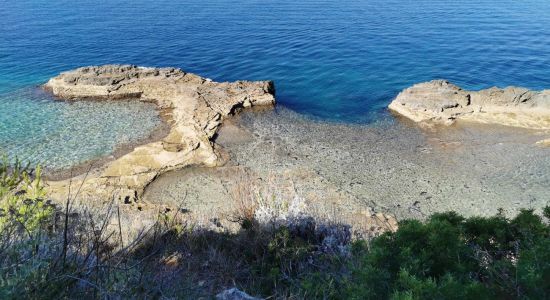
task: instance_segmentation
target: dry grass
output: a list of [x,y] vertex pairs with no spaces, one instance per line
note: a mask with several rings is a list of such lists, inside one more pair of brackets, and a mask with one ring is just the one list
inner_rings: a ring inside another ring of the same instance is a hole
[[[232,212],[222,220],[213,215],[209,226],[200,226],[179,208],[151,207],[135,213],[128,207],[111,199],[103,208],[92,208],[78,201],[79,187],[75,187],[62,206],[57,206],[53,213],[32,233],[15,222],[0,232],[1,291],[6,298],[21,294],[29,298],[46,299],[62,296],[72,298],[189,298],[208,297],[234,285],[251,293],[278,298],[300,297],[301,278],[312,272],[340,272],[351,243],[351,229],[345,223],[317,219],[308,214],[309,208],[304,198],[300,197],[291,183],[281,184],[275,175],[260,183],[243,177],[232,187],[231,196]],[[324,260],[327,254],[333,258],[329,265]]]

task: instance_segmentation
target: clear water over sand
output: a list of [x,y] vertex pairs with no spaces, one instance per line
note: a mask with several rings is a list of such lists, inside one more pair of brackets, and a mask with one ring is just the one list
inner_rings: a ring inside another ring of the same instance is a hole
[[298,195],[305,197],[313,209],[317,208],[325,212],[348,213],[360,212],[368,208],[402,217],[423,218],[431,213],[452,210],[468,215],[493,215],[501,208],[510,216],[522,208],[539,208],[550,204],[550,149],[533,144],[542,136],[536,132],[506,127],[468,124],[460,124],[450,127],[423,129],[405,120],[396,120],[390,117],[379,119],[378,124],[362,125],[341,124],[311,121],[287,109],[278,109],[273,111],[244,113],[221,130],[217,141],[228,151],[231,159],[228,165],[221,169],[183,170],[161,177],[149,187],[145,198],[150,201],[171,201],[194,210],[229,210],[226,199],[231,197],[230,191],[234,181],[245,173],[251,178],[262,178],[261,183],[274,176],[279,183],[278,188],[290,183]]
[[124,147],[145,140],[161,127],[161,120],[154,104],[135,101],[86,101],[66,102],[53,99],[47,92],[38,87],[30,87],[0,96],[0,154],[7,154],[12,161],[17,157],[32,164],[39,164],[51,171],[69,168],[87,161],[107,156]]

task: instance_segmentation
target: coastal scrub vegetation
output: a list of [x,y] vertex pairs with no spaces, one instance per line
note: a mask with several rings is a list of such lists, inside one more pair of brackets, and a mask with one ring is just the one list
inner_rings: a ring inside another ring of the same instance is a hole
[[257,220],[254,205],[243,206],[232,219],[241,229],[232,231],[198,228],[186,222],[185,216],[177,211],[159,214],[158,222],[130,243],[125,244],[116,229],[108,225],[116,211],[111,204],[101,221],[85,211],[72,209],[69,198],[63,208],[46,201],[46,194],[40,180],[40,169],[31,170],[19,163],[9,168],[5,159],[0,165],[0,299],[99,298],[208,298],[226,288],[235,286],[251,295],[261,297],[302,299],[546,299],[550,297],[550,207],[545,208],[541,216],[530,210],[524,210],[511,219],[499,213],[491,217],[463,217],[453,212],[434,214],[424,221],[406,220],[400,222],[398,230],[370,239],[352,238],[350,226],[319,221],[306,215],[267,222]]

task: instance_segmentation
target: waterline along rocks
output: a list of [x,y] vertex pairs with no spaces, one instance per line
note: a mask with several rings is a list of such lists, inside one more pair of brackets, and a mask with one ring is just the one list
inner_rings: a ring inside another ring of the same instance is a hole
[[94,170],[89,174],[67,180],[48,183],[53,197],[66,197],[71,185],[75,188],[82,186],[80,193],[81,197],[114,196],[126,202],[134,201],[142,194],[145,187],[160,174],[167,171],[191,165],[215,166],[223,163],[223,159],[211,140],[226,117],[240,109],[257,105],[273,105],[275,102],[273,81],[243,81],[219,83],[175,68],[152,68],[127,65],[106,65],[100,66],[85,67],[63,73],[51,79],[45,84],[45,88],[61,99],[76,101],[84,99],[112,100],[133,98],[156,103],[169,120],[170,128],[168,135],[161,140],[137,147],[129,153]]
[[389,109],[398,113],[416,122],[450,125],[457,120],[471,121],[490,124],[496,124],[534,129],[550,130],[550,90],[532,91],[525,88],[509,87],[502,89],[495,87],[479,91],[467,91],[444,80],[433,80],[433,81],[417,84],[402,91],[389,105]]

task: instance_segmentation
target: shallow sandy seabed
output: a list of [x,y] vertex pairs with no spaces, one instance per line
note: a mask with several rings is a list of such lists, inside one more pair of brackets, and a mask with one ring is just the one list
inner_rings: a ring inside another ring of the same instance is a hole
[[244,177],[256,179],[259,183],[270,185],[273,194],[279,197],[303,196],[313,213],[337,218],[343,214],[352,222],[361,219],[348,216],[370,214],[373,210],[392,214],[400,218],[410,217],[422,218],[432,213],[453,210],[466,215],[493,215],[501,208],[508,214],[514,214],[521,208],[539,208],[550,203],[550,148],[538,146],[535,142],[547,137],[549,133],[501,126],[459,123],[449,127],[423,129],[408,121],[389,117],[371,125],[349,125],[312,121],[282,107],[273,110],[245,112],[222,127],[216,140],[231,157],[227,166],[216,168],[189,168],[164,174],[149,186],[144,195],[144,201],[177,205],[189,210],[207,215],[232,211],[230,196]]

